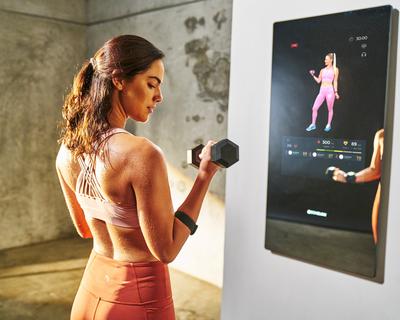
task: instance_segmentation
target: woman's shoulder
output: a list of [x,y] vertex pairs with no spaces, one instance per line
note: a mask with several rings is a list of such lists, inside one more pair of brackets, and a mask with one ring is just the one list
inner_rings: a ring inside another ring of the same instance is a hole
[[109,147],[108,147],[111,152],[115,157],[128,161],[136,161],[140,160],[144,161],[148,161],[163,155],[161,148],[153,142],[147,138],[141,136],[137,136],[129,133],[130,134],[121,134],[111,137],[108,143]]
[[68,149],[66,145],[62,144],[61,144],[58,152],[56,158],[56,166],[59,168],[66,167],[70,166],[76,162],[75,160],[74,162],[73,156],[71,150]]
[[138,151],[138,149],[142,150],[155,149],[159,149],[159,147],[148,138],[142,136],[138,136],[133,134],[128,131],[124,130],[126,134],[122,134],[114,135],[110,138],[108,144],[120,149],[126,152]]
[[61,144],[60,148],[56,157],[56,170],[62,175],[64,180],[71,186],[74,185],[78,175],[80,171],[80,167],[78,162],[74,158],[71,150],[69,150],[65,144]]
[[166,161],[163,153],[160,147],[147,138],[139,136],[122,134],[114,137],[115,141],[110,141],[112,145],[111,152],[109,153],[111,166],[113,168],[117,171],[123,171],[126,176],[131,177],[132,181],[144,181],[158,172],[157,169],[161,167],[165,167]]
[[378,139],[382,139],[384,136],[384,129],[381,129],[377,131],[375,135],[375,138]]

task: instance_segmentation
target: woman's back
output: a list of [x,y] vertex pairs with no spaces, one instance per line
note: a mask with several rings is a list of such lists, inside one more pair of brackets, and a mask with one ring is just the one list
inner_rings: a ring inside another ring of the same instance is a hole
[[[111,135],[105,144],[101,149],[107,154],[103,162],[99,156],[96,157],[94,171],[94,178],[98,183],[99,191],[106,201],[118,207],[127,208],[127,207],[136,208],[136,198],[132,183],[136,170],[141,170],[136,166],[132,166],[135,162],[139,164],[144,160],[140,159],[143,148],[143,144],[149,144],[148,140],[143,138],[137,137],[126,131]],[[151,253],[148,248],[140,228],[130,227],[124,227],[91,217],[90,212],[85,212],[86,220],[93,236],[94,248],[98,253],[116,260],[136,262],[143,261],[153,261],[157,260]],[[66,148],[62,147],[58,156],[64,158],[63,165],[60,169],[66,180],[68,179],[73,186],[77,186],[77,182],[83,177],[82,172],[82,165],[74,161]],[[101,209],[102,203],[101,199],[97,200],[98,209]]]

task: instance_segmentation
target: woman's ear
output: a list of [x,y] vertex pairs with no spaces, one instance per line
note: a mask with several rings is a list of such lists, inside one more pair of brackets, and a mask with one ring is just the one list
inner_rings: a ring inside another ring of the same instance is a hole
[[124,80],[119,77],[118,77],[117,73],[118,74],[117,70],[113,70],[112,75],[112,82],[115,88],[120,91],[123,90],[124,84]]

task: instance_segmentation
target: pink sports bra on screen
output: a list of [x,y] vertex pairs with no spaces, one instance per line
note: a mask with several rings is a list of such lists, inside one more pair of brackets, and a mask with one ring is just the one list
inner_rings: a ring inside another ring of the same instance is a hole
[[333,82],[334,78],[334,73],[333,68],[329,68],[329,69],[324,68],[322,71],[322,82]]
[[[129,228],[139,228],[139,226],[136,203],[128,206],[113,203],[107,200],[102,194],[100,185],[96,177],[93,161],[87,156],[78,158],[81,169],[81,171],[77,179],[76,188],[76,197],[87,218],[96,218],[113,225]],[[112,134],[125,133],[130,133],[122,128],[115,128],[108,131],[104,136],[104,138]]]

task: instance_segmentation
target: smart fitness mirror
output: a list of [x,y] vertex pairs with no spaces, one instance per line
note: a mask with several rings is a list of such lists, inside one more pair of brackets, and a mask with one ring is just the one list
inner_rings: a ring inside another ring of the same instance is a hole
[[267,210],[265,247],[273,252],[363,277],[378,282],[383,282],[383,264],[378,258],[384,251],[388,181],[390,177],[391,124],[393,111],[394,71],[397,35],[397,12],[390,5],[374,8],[274,23],[269,144]]

